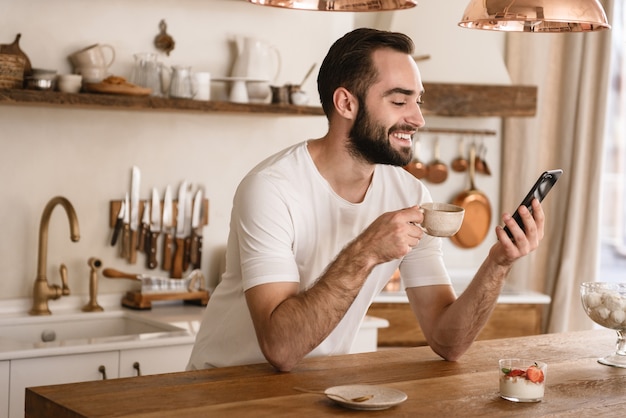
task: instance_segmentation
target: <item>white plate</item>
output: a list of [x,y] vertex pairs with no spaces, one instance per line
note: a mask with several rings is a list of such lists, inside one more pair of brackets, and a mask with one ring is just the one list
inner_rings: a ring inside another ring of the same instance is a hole
[[[408,398],[405,393],[398,390],[382,386],[370,385],[347,385],[343,386],[337,386],[328,388],[324,392],[328,398],[336,402],[345,407],[358,410],[380,410],[387,409],[403,402]],[[362,402],[354,402],[346,400],[369,395],[374,395],[369,399]]]
[[255,83],[260,82],[269,82],[269,80],[252,78],[242,77],[220,77],[216,78],[212,78],[212,81],[219,82],[235,82],[239,81]]

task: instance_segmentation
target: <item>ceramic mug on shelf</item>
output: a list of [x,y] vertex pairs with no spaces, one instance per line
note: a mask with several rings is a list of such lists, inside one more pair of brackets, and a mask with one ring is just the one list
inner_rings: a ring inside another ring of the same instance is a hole
[[75,68],[75,74],[81,75],[84,82],[87,83],[98,83],[108,76],[108,69],[105,67],[93,67],[88,66],[84,67],[79,67]]
[[[85,68],[90,67],[109,68],[115,60],[115,50],[111,45],[105,44],[94,44],[73,53],[68,57],[74,68]],[[109,55],[108,60],[105,55]],[[105,51],[109,51],[106,54]]]

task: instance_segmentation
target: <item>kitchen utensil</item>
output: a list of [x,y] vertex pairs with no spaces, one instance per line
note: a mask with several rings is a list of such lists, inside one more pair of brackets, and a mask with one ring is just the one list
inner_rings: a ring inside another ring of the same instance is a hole
[[128,191],[125,195],[124,206],[123,221],[122,234],[122,238],[120,252],[120,256],[125,259],[129,259],[130,249],[130,209],[129,196]]
[[307,104],[309,100],[308,96],[305,92],[300,90],[296,90],[291,92],[289,98],[289,102],[294,105],[299,106],[303,106]]
[[28,76],[32,74],[32,68],[30,58],[20,49],[19,42],[21,38],[21,34],[19,32],[12,44],[0,44],[0,54],[7,54],[20,57],[23,59],[24,63],[23,65],[22,76]]
[[191,222],[191,233],[192,235],[189,261],[193,268],[201,268],[202,248],[202,225],[203,189],[199,188],[194,196],[192,217]]
[[172,235],[174,231],[173,224],[173,206],[170,186],[168,185],[165,190],[163,207],[162,224],[162,230],[164,235],[163,244],[162,269],[169,272],[172,268],[172,252],[173,240]]
[[[372,398],[374,396],[371,394],[362,395],[355,397],[351,398],[347,398],[338,394],[333,393],[332,396],[337,397],[349,402],[364,402]],[[328,395],[326,391],[319,390],[315,390],[307,389],[299,387],[294,387],[293,389],[300,392],[307,393],[315,394]]]
[[158,237],[161,230],[161,206],[159,194],[156,188],[152,188],[152,194],[150,224],[148,234],[148,238],[146,242],[146,251],[148,256],[147,265],[148,269],[155,269],[157,266],[157,257],[156,259]]
[[140,176],[140,170],[137,166],[133,166],[131,174],[131,184],[130,207],[130,240],[129,255],[128,259],[129,263],[134,264],[136,263],[136,253],[138,241],[139,213]]
[[271,104],[288,104],[290,101],[290,97],[289,86],[285,85],[286,86],[270,86],[272,94]]
[[461,227],[464,216],[464,209],[458,206],[446,203],[428,202],[419,206],[424,216],[421,226],[428,235],[440,237],[448,237],[454,235]]
[[[110,44],[93,44],[77,51],[69,55],[68,58],[74,68],[82,68],[95,67],[108,69],[113,63],[115,59],[115,50]],[[109,55],[107,59],[106,55]]]
[[476,172],[487,175],[491,175],[491,172],[485,159],[487,149],[483,142],[480,143],[479,149],[477,153],[476,162]]
[[123,226],[124,222],[125,205],[125,201],[122,201],[122,203],[119,210],[113,232],[111,242],[111,246],[115,246],[116,243],[120,232]]
[[191,99],[196,94],[191,75],[191,68],[188,66],[180,66],[176,65],[172,67],[172,73],[169,88],[169,96],[176,98],[186,98]]
[[[85,67],[74,67],[74,73],[82,76],[83,81],[86,83],[97,84],[102,82],[109,74],[107,67],[91,66],[87,66]],[[109,93],[109,91],[102,91],[102,93]]]
[[451,163],[451,167],[453,171],[458,172],[463,172],[467,170],[469,164],[467,159],[465,157],[465,141],[464,137],[461,137],[458,143],[458,155]]
[[316,63],[314,63],[310,68],[299,85],[297,85],[299,89],[301,88],[312,73],[316,66]]
[[236,56],[231,73],[231,77],[240,77],[251,79],[266,80],[266,82],[260,83],[247,83],[246,86],[248,98],[252,102],[265,102],[269,97],[271,93],[270,86],[270,82],[276,80],[280,72],[282,64],[280,54],[276,48],[259,39],[251,37],[239,36],[235,36],[234,41],[236,49]]
[[185,245],[185,207],[187,199],[187,189],[188,185],[186,181],[183,181],[179,187],[177,204],[176,225],[175,240],[174,238],[175,250],[173,258],[171,274],[172,278],[181,278],[183,271],[184,243]]
[[55,77],[41,77],[29,76],[25,78],[24,83],[25,88],[31,90],[54,90],[55,86]]
[[92,83],[86,78],[84,78],[85,82],[83,87],[85,91],[93,93],[98,93],[131,96],[147,96],[153,93],[151,89],[138,86],[128,82],[124,82],[117,84],[108,83],[106,78],[100,82]]
[[211,96],[211,74],[208,72],[195,72],[192,76],[195,87],[196,92],[193,98],[195,100],[205,101],[209,101]]
[[170,52],[174,49],[175,45],[174,39],[166,32],[167,28],[167,24],[163,18],[159,23],[159,30],[160,30],[159,34],[155,37],[154,42],[155,47],[160,51],[165,52],[169,57]]
[[144,203],[143,207],[142,220],[139,228],[139,232],[137,246],[137,250],[143,252],[146,247],[147,232],[148,232],[150,225],[150,202],[146,200]]
[[478,246],[485,238],[488,232],[491,221],[491,208],[488,197],[475,187],[475,168],[476,152],[475,143],[470,148],[469,174],[470,188],[460,193],[453,199],[452,203],[465,209],[465,214],[463,222],[458,232],[450,238],[453,243],[462,248],[472,248]]
[[185,272],[189,268],[191,255],[192,227],[193,197],[191,191],[192,187],[190,183],[187,191],[185,195],[184,218],[184,227],[183,231],[184,239],[184,249],[182,271]]
[[419,149],[420,145],[418,136],[415,133],[414,146],[414,156],[411,162],[407,165],[404,168],[408,171],[414,176],[419,179],[426,177],[428,173],[428,166],[419,159]]
[[447,179],[448,175],[448,169],[446,164],[441,160],[440,155],[439,136],[435,137],[434,152],[434,159],[428,166],[428,171],[425,179],[432,183],[436,184],[443,183]]
[[77,74],[62,74],[57,76],[57,89],[62,92],[67,93],[78,93],[82,86],[82,76]]
[[158,60],[156,53],[137,53],[133,55],[135,63],[132,70],[130,82],[138,86],[150,89],[152,96],[162,96],[164,92],[161,76],[163,65]]
[[102,272],[103,276],[112,279],[129,279],[141,282],[141,293],[167,293],[190,292],[198,290],[204,290],[204,277],[201,271],[197,269],[190,272],[188,276],[183,279],[174,279],[152,275],[138,274],[124,272],[111,268],[105,268]]

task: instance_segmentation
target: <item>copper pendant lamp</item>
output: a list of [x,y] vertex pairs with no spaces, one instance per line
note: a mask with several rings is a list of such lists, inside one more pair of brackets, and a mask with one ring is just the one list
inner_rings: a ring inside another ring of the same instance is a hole
[[278,7],[301,10],[330,11],[360,12],[373,11],[386,11],[408,9],[417,6],[417,0],[248,0],[249,2],[260,5]]
[[563,32],[589,32],[610,29],[605,12],[598,0],[470,0],[462,19],[458,24],[460,27],[488,30],[520,32],[542,32],[546,33]]

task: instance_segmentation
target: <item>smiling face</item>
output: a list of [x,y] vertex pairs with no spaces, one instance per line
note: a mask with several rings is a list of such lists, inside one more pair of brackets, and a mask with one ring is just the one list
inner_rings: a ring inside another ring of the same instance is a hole
[[364,98],[359,98],[359,109],[350,133],[349,149],[352,155],[373,164],[387,164],[401,166],[408,164],[412,157],[412,138],[418,128],[424,126],[425,122],[419,106],[421,102],[423,88],[419,71],[411,56],[384,47],[373,52],[372,59],[378,74],[376,81],[371,85]]

